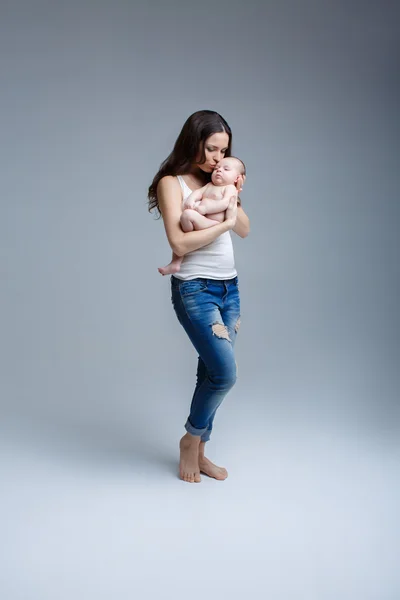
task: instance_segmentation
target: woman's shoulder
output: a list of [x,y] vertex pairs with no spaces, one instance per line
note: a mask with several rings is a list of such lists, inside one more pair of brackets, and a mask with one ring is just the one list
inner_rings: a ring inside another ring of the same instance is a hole
[[160,180],[158,184],[159,186],[166,187],[179,185],[179,183],[178,176],[168,175],[164,175]]
[[161,178],[157,186],[157,193],[164,193],[177,192],[180,188],[180,184],[177,176],[167,175]]
[[167,175],[161,178],[157,186],[157,193],[159,201],[161,205],[169,204],[171,200],[180,204],[182,200],[182,192],[180,184],[178,180],[177,176]]

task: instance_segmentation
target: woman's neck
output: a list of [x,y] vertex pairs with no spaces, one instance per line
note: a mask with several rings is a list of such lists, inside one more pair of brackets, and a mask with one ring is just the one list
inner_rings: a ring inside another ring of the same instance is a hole
[[201,187],[208,183],[210,179],[210,177],[199,168],[197,167],[193,167],[186,175],[193,183],[200,186]]

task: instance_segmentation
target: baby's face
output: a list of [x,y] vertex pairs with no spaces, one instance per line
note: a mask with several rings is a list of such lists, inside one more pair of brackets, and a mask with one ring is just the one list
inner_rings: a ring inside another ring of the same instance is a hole
[[237,180],[240,175],[240,163],[234,158],[227,157],[222,159],[216,166],[212,174],[212,181],[214,185],[220,186],[224,185],[235,184]]

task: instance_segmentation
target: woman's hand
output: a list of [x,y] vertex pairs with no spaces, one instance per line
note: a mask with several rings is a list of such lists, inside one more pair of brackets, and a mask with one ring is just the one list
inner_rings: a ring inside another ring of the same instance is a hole
[[229,203],[228,207],[225,212],[225,222],[228,226],[229,224],[229,229],[231,229],[236,226],[237,212],[237,197],[236,195],[231,197]]
[[246,176],[239,175],[235,185],[238,192],[239,193],[242,191]]

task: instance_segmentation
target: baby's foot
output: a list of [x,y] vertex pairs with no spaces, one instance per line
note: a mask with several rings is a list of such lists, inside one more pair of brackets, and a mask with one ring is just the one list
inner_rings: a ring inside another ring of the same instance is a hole
[[173,262],[170,263],[170,264],[164,267],[162,267],[158,268],[159,273],[163,275],[171,275],[177,273],[180,269],[180,265],[177,264]]
[[200,204],[196,206],[195,209],[199,214],[203,215],[203,216],[207,214],[206,211],[205,207],[204,207]]

